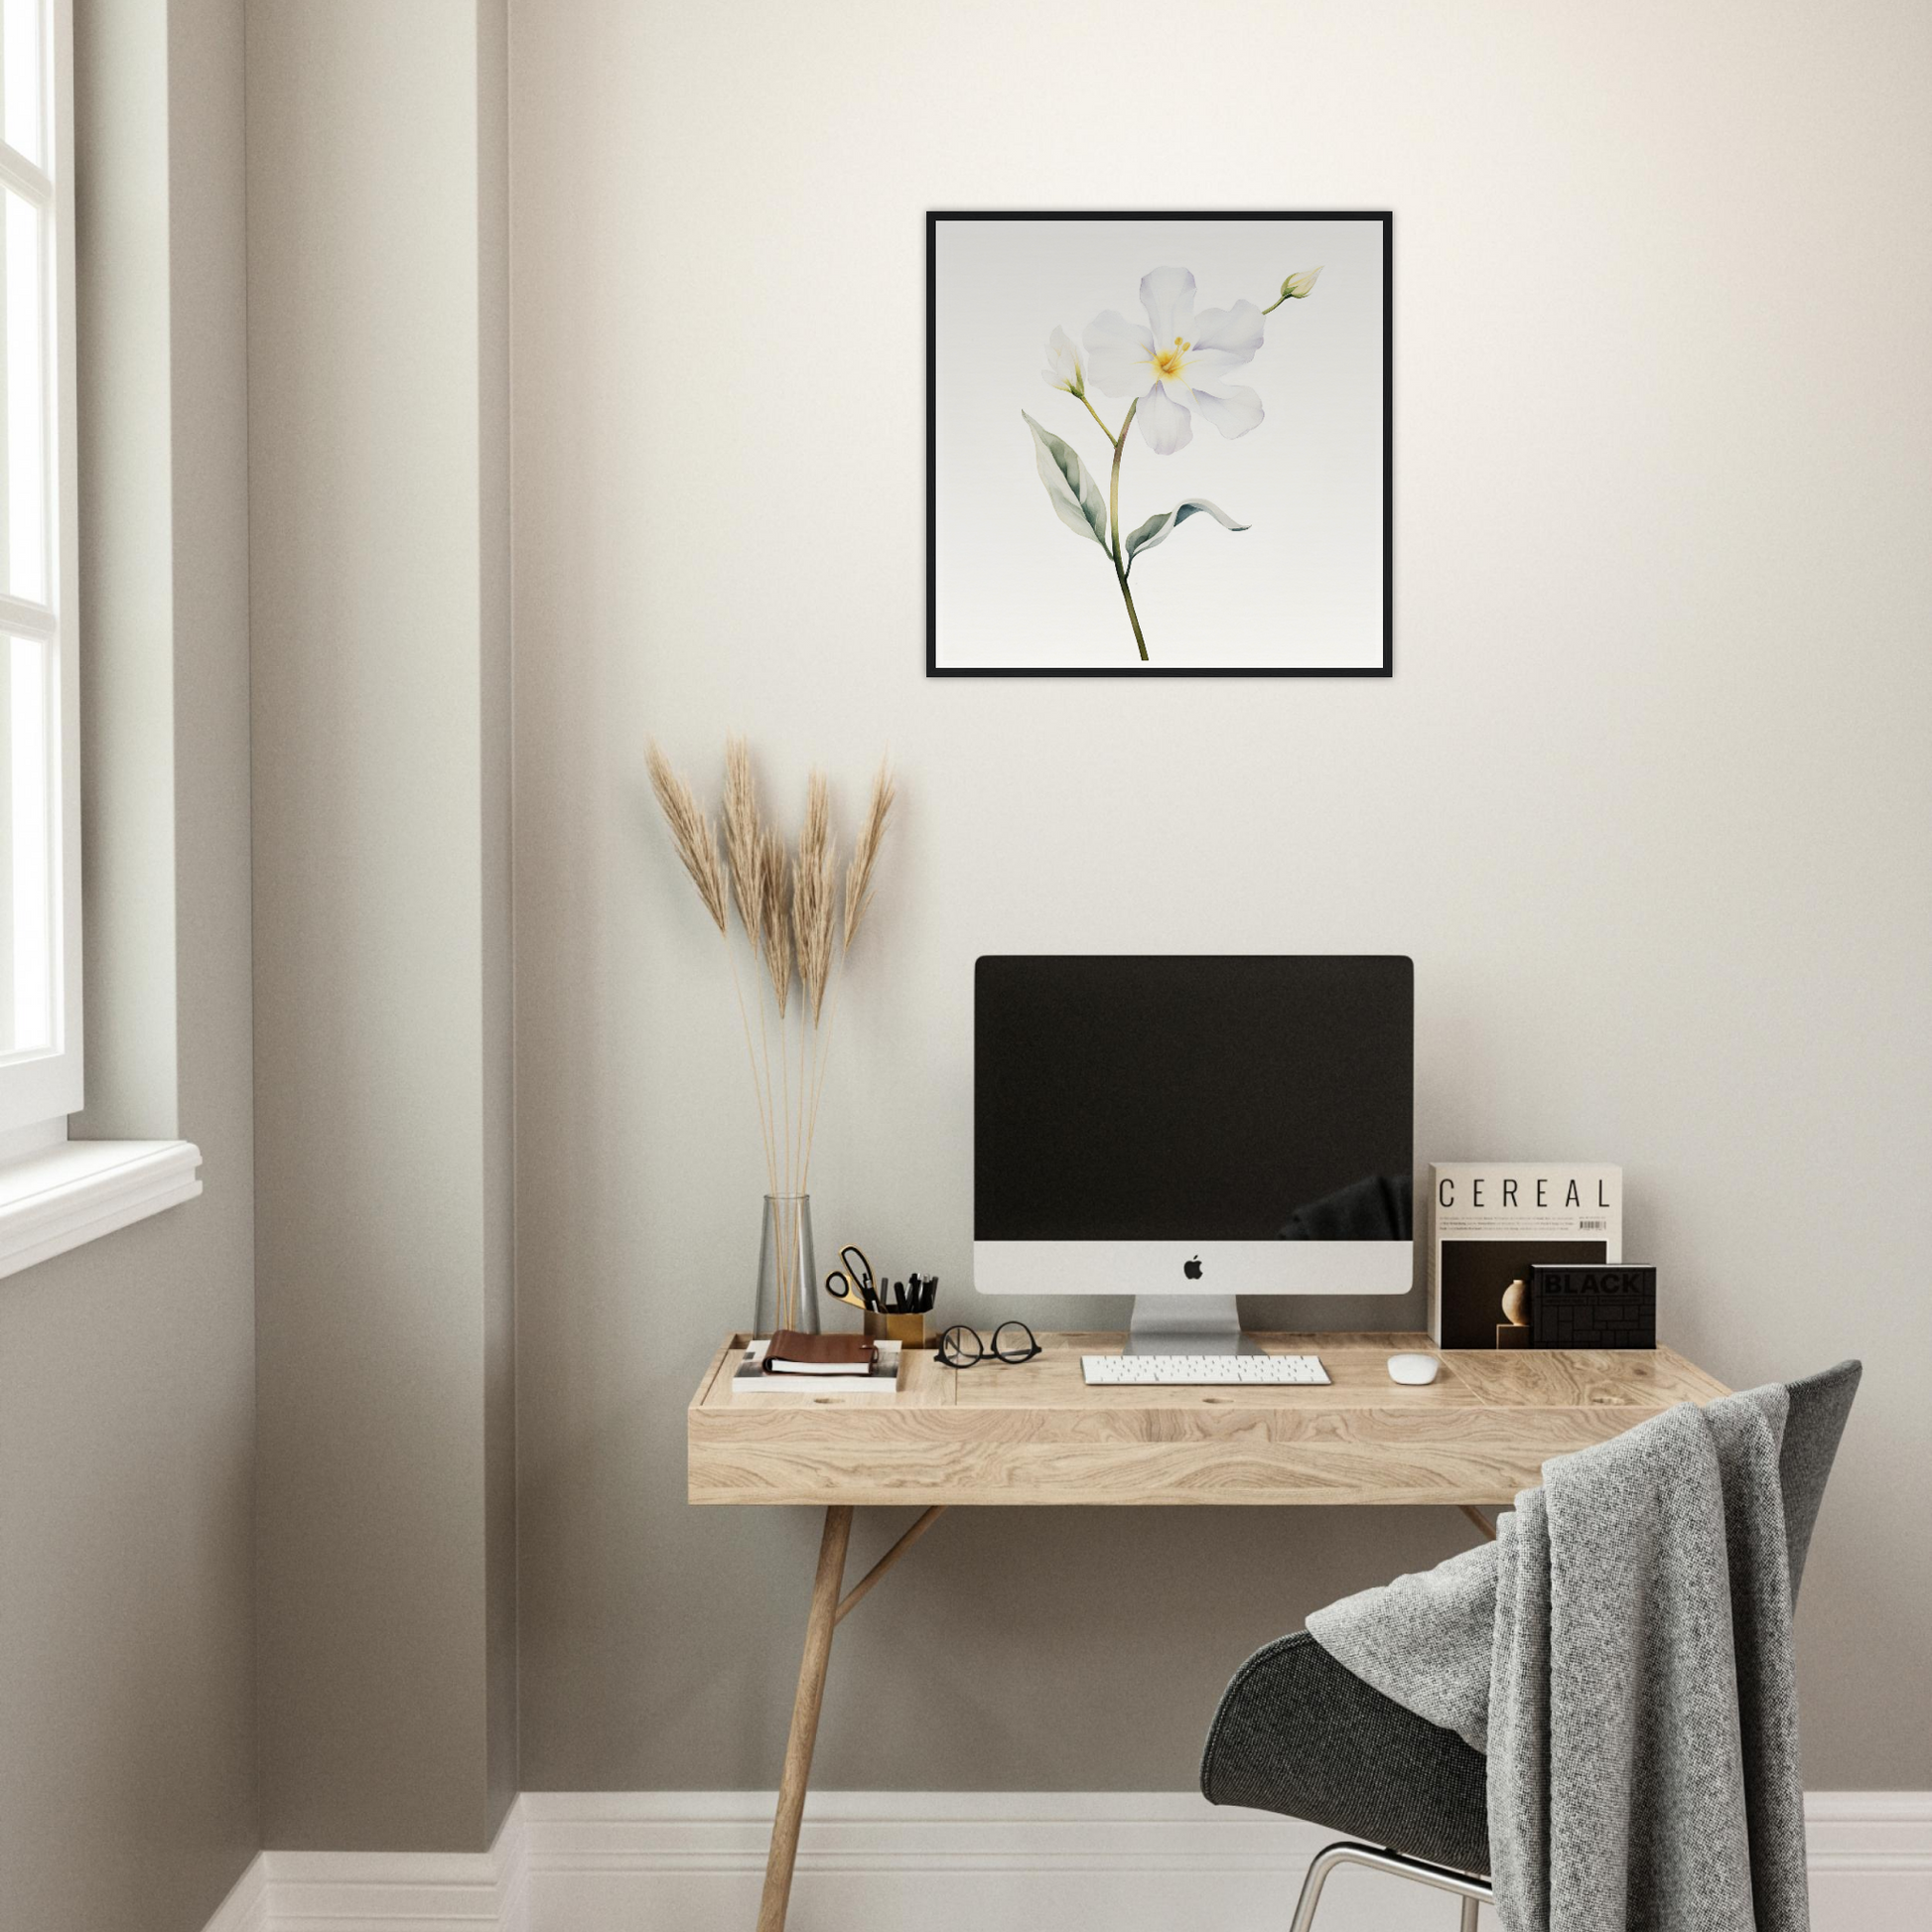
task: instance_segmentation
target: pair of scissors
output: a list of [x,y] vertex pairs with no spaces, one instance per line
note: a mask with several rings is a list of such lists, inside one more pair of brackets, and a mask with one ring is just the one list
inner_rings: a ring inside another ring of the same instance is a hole
[[841,1269],[833,1271],[825,1280],[825,1292],[834,1299],[872,1313],[878,1310],[879,1302],[872,1265],[861,1249],[848,1244],[840,1252]]

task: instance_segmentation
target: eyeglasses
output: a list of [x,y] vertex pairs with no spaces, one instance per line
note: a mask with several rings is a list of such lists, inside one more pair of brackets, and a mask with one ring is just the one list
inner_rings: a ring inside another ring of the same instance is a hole
[[991,1358],[1013,1365],[1029,1360],[1043,1352],[1029,1324],[1016,1319],[1003,1322],[994,1332],[990,1349],[977,1330],[963,1324],[956,1324],[946,1329],[939,1338],[937,1352],[941,1364],[959,1369],[969,1368]]

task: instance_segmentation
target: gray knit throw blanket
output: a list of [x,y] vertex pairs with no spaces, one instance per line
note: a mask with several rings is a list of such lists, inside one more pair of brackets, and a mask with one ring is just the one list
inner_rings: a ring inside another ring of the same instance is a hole
[[1389,1697],[1488,1753],[1487,1804],[1497,1909],[1506,1932],[1809,1932],[1789,1580],[1778,1458],[1788,1400],[1775,1386],[1668,1412],[1605,1444],[1545,1463],[1543,1488],[1522,1493],[1493,1544],[1330,1605],[1308,1618],[1309,1631],[1333,1657]]

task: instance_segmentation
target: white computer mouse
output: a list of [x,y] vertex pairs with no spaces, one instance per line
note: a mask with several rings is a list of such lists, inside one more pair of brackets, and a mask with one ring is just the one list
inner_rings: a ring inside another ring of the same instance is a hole
[[1388,1373],[1395,1382],[1408,1385],[1425,1385],[1436,1381],[1441,1366],[1440,1359],[1433,1354],[1407,1352],[1390,1355],[1387,1362]]

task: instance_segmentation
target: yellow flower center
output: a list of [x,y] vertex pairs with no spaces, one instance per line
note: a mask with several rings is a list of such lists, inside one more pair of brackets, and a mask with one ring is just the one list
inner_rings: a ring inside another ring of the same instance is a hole
[[1158,374],[1164,378],[1177,378],[1184,368],[1186,352],[1192,347],[1191,344],[1176,336],[1173,347],[1158,350],[1153,357],[1153,364]]

